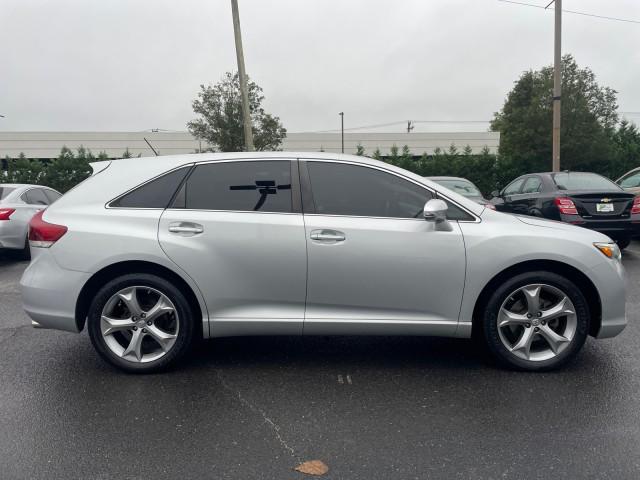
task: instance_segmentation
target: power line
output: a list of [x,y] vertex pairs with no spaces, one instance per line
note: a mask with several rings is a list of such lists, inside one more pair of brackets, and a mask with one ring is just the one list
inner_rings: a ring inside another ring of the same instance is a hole
[[[471,124],[480,123],[484,124],[492,122],[490,120],[411,120],[412,123],[441,124]],[[407,120],[378,124],[374,124],[345,128],[344,131],[353,131],[357,130],[378,128],[399,125],[407,125]],[[297,132],[295,133],[332,133],[342,131],[339,129],[331,129],[329,130],[321,130]]]
[[[572,14],[602,19],[606,20],[624,22],[629,23],[640,24],[640,20],[626,19],[625,18],[611,17],[602,15],[592,14],[584,12],[568,10],[563,9],[562,12]],[[539,5],[533,4],[512,0],[497,0],[500,2],[513,4],[522,6],[526,6],[541,9],[546,10],[546,7]]]

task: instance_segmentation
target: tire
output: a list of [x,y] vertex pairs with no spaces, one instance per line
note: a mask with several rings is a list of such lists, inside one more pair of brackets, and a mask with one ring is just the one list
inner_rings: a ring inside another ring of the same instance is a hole
[[[193,313],[188,301],[181,290],[165,279],[156,275],[139,273],[120,276],[110,281],[101,288],[95,296],[90,306],[88,314],[88,331],[92,344],[102,358],[111,364],[125,371],[135,373],[149,373],[163,370],[177,362],[191,347],[196,336],[194,325],[197,317]],[[108,321],[102,321],[103,313],[108,317]]]
[[631,237],[623,237],[625,238],[617,239],[616,242],[617,244],[621,251],[625,249],[630,245],[631,241]]
[[487,348],[500,363],[514,369],[530,371],[546,371],[556,369],[574,358],[584,344],[589,331],[590,314],[585,297],[573,282],[558,274],[545,271],[536,271],[519,274],[503,282],[488,299],[482,320],[482,329]]
[[31,254],[29,241],[28,236],[25,239],[25,244],[22,250],[20,250],[19,255],[19,256],[22,260],[29,261],[31,260]]

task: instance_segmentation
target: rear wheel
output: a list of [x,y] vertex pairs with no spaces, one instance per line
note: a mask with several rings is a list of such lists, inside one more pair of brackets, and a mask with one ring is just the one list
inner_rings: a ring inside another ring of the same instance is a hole
[[19,255],[21,259],[28,261],[31,259],[30,245],[28,235],[25,239],[25,243],[23,249],[21,250],[20,251]]
[[88,329],[91,340],[98,353],[111,364],[130,372],[146,373],[161,370],[175,362],[189,350],[194,338],[194,317],[188,302],[181,291],[165,279],[151,274],[132,274],[119,277],[107,283],[96,295],[90,307],[88,317]]
[[484,315],[483,327],[485,340],[489,349],[498,360],[511,367],[524,370],[549,370],[559,367],[575,356],[584,344],[588,333],[590,319],[586,301],[580,290],[568,279],[552,272],[540,271],[520,274],[504,282],[490,297]]

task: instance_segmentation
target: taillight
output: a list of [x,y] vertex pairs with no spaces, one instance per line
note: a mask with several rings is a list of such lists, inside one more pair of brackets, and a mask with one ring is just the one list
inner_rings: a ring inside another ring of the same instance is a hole
[[577,209],[574,203],[570,198],[566,197],[556,197],[554,200],[555,205],[557,206],[561,214],[568,215],[578,215]]
[[633,201],[632,209],[631,210],[631,214],[640,214],[640,196],[636,196]]
[[15,212],[15,209],[9,208],[0,208],[0,221],[9,220],[11,215]]
[[66,226],[49,223],[44,221],[42,218],[44,211],[44,209],[33,216],[29,223],[29,240],[30,246],[35,247],[49,248],[67,232],[67,228]]
[[496,210],[496,209],[495,205],[488,203],[486,205],[485,203],[485,207],[492,210]]

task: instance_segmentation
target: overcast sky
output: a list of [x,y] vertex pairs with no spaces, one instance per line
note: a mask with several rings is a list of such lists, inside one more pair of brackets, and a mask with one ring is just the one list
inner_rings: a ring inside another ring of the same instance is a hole
[[[267,111],[279,116],[290,132],[338,129],[340,111],[345,111],[345,127],[413,120],[487,120],[500,108],[508,91],[522,71],[553,63],[553,11],[487,0],[239,0],[247,72],[264,90]],[[154,128],[182,130],[192,117],[191,103],[202,83],[216,83],[225,71],[236,70],[230,2],[226,0],[2,0],[0,4],[0,115],[0,130],[79,130],[138,131]],[[591,66],[600,83],[618,90],[620,111],[640,112],[640,25],[568,14],[564,15],[563,53],[573,53],[581,66]],[[640,21],[640,0],[564,0],[565,9]],[[454,125],[418,124],[417,131],[486,130],[486,124]],[[521,0],[544,7],[549,0]],[[402,131],[403,125],[384,127],[383,131]],[[640,123],[640,115],[628,116]]]

